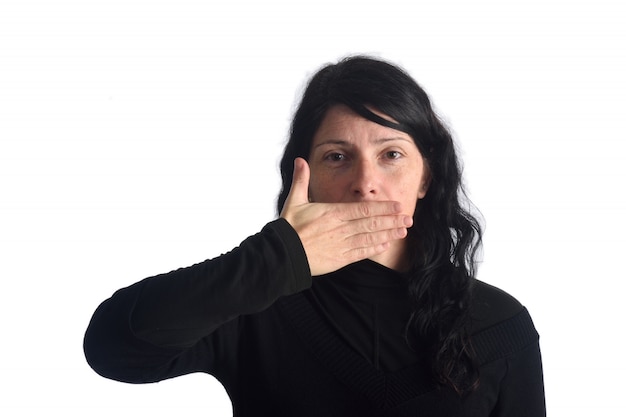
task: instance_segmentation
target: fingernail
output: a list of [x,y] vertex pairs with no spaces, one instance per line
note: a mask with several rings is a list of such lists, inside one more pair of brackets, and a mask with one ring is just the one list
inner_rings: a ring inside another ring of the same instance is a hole
[[406,216],[404,219],[404,225],[408,227],[412,226],[413,222],[413,218],[409,216]]

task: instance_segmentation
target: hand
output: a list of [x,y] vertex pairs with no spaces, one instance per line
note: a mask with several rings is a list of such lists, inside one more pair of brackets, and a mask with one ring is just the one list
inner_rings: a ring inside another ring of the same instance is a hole
[[351,203],[310,203],[308,196],[310,170],[306,160],[297,157],[294,163],[293,182],[280,216],[288,221],[298,234],[305,249],[312,276],[320,275],[334,271],[354,262],[380,254],[389,248],[392,241],[405,238],[413,220],[410,216],[400,214],[401,210],[400,203],[392,201],[374,201]]

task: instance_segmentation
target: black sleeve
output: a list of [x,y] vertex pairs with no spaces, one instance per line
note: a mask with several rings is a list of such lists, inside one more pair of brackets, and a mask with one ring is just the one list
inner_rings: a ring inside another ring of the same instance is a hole
[[473,346],[477,355],[478,362],[483,364],[480,369],[479,391],[489,413],[490,417],[542,417],[546,416],[542,364],[539,343],[539,335],[528,311],[514,298],[507,293],[493,286],[477,281],[474,290],[473,321],[473,330],[479,332],[473,335]]
[[[248,238],[232,251],[221,256],[195,265],[146,279],[118,291],[97,308],[86,331],[84,342],[84,351],[88,362],[95,371],[108,378],[135,383],[150,382],[204,369],[203,358],[193,351],[199,341],[240,316],[260,312],[272,305],[279,297],[295,293],[311,287],[311,276],[305,253],[297,234],[285,220],[279,219],[265,226],[261,232]],[[203,343],[203,349],[212,344]]]
[[506,359],[506,373],[501,383],[497,403],[491,417],[545,417],[546,414],[542,365],[539,344],[535,343],[518,353]]

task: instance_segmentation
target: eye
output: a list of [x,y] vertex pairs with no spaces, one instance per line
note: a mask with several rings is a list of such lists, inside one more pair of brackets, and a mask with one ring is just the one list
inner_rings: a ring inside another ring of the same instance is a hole
[[403,156],[402,155],[401,152],[394,150],[389,151],[385,152],[385,157],[388,159],[398,159]]
[[334,152],[327,154],[324,159],[325,159],[332,162],[340,162],[345,160],[346,159],[346,155],[338,152]]

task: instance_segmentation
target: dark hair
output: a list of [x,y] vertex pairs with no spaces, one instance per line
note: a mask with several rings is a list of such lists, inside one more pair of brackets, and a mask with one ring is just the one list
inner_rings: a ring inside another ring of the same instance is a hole
[[[426,196],[418,202],[414,217],[414,226],[410,229],[408,238],[413,252],[409,277],[409,291],[414,304],[413,312],[407,325],[407,341],[427,353],[435,380],[461,393],[477,385],[478,377],[467,329],[473,278],[475,274],[476,257],[481,240],[481,229],[478,222],[460,202],[467,201],[461,181],[461,170],[451,135],[434,112],[427,94],[405,71],[389,63],[368,57],[354,56],[322,68],[310,80],[292,121],[290,135],[281,162],[282,189],[278,197],[277,206],[280,213],[290,189],[293,175],[293,161],[297,156],[308,160],[313,137],[329,108],[338,104],[344,104],[363,117],[379,124],[405,132],[412,137],[428,166],[430,177],[430,184]],[[394,119],[398,123],[390,122],[369,110],[374,109]]]

